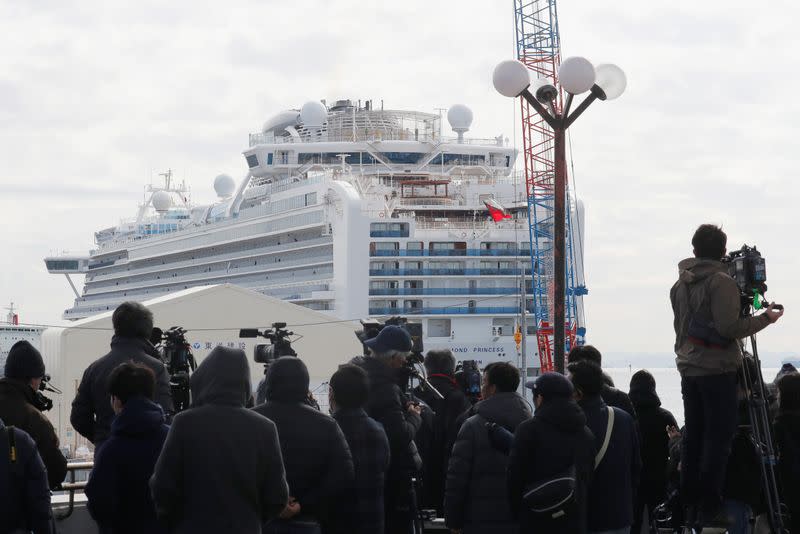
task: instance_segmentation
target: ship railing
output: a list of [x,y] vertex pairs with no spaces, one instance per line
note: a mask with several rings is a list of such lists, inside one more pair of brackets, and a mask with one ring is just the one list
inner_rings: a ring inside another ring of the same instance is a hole
[[126,282],[122,285],[96,285],[85,292],[84,296],[96,295],[110,292],[108,291],[94,291],[109,289],[115,292],[134,290],[149,287],[210,280],[216,278],[223,278],[239,276],[249,274],[283,271],[297,267],[332,264],[332,255],[314,256],[291,262],[281,262],[263,263],[259,265],[251,265],[243,267],[233,267],[177,276],[166,276],[154,279],[136,281],[130,284]]
[[76,492],[81,492],[85,490],[87,484],[87,480],[76,481],[76,473],[86,471],[88,473],[93,467],[93,461],[78,461],[74,462],[68,462],[67,467],[68,481],[62,483],[59,491],[67,492],[68,498],[66,507],[54,507],[54,515],[57,520],[62,520],[67,518],[72,515],[75,505],[75,496]]
[[267,134],[259,132],[249,134],[249,147],[265,144],[310,144],[322,142],[373,142],[402,140],[429,143],[439,142],[457,144],[508,147],[508,142],[503,138],[465,138],[459,141],[457,137],[447,136],[439,137],[435,131],[420,131],[416,132],[412,129],[400,128],[392,128],[366,132],[357,130],[354,132],[350,130],[335,132],[323,132],[321,136],[312,138],[306,137],[297,138],[290,136],[275,137],[274,134]]
[[496,223],[493,221],[473,221],[469,220],[457,221],[452,220],[446,221],[439,221],[422,219],[418,217],[415,222],[417,229],[436,229],[465,231],[470,230],[482,230],[491,229],[502,230],[506,229],[527,230],[528,225],[527,219],[509,220],[504,220]]
[[527,249],[465,249],[443,250],[415,249],[397,250],[371,250],[369,255],[372,257],[431,257],[450,256],[473,257],[523,257],[528,258],[531,252]]
[[190,267],[230,260],[236,260],[249,258],[294,250],[301,250],[305,248],[329,246],[333,243],[330,237],[326,237],[287,243],[288,244],[266,246],[253,249],[246,249],[236,252],[198,257],[182,261],[171,263],[167,265],[159,263],[151,267],[144,267],[133,272],[127,271],[100,273],[95,274],[92,281],[99,281],[112,280],[116,278],[125,278],[162,271],[166,268],[171,269],[175,268]]
[[[497,287],[493,288],[373,288],[369,289],[369,296],[415,296],[419,295],[428,296],[444,296],[453,295],[457,296],[470,295],[492,295],[515,296],[519,295],[519,288],[515,287]],[[530,293],[533,287],[528,287],[525,293]]]
[[[466,275],[473,276],[520,276],[523,270],[516,268],[432,268],[427,269],[369,269],[369,276],[462,276]],[[524,268],[525,275],[530,275],[532,271],[530,268]]]
[[[443,307],[370,307],[368,310],[369,315],[375,315],[379,316],[388,315],[397,315],[401,314],[405,316],[410,315],[457,315],[480,314],[488,315],[511,314],[520,314],[520,306],[491,307],[448,307]],[[532,314],[533,306],[529,306],[525,309]]]

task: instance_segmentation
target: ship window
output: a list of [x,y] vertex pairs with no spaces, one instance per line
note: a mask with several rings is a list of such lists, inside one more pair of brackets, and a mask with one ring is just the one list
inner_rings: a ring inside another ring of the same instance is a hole
[[406,261],[405,264],[405,268],[411,270],[418,270],[423,269],[423,262],[419,261]]
[[513,249],[514,243],[508,242],[481,242],[480,246],[482,250],[509,250]]
[[439,164],[452,165],[481,165],[485,163],[485,155],[455,154],[446,153],[435,159],[435,162]]
[[422,251],[424,247],[423,242],[413,241],[409,241],[411,242],[407,242],[406,247],[408,251]]
[[253,168],[258,166],[259,164],[257,156],[258,155],[252,154],[246,156],[246,160],[249,167],[249,168]]
[[267,156],[267,165],[272,165],[273,163],[273,153],[268,153]]
[[51,270],[78,270],[78,261],[66,260],[47,260],[46,263],[47,268]]
[[422,307],[422,301],[420,300],[407,300],[405,301],[404,302],[404,307],[406,310],[413,309],[421,309]]
[[315,205],[317,202],[316,196],[316,192],[312,192],[314,193],[309,193],[305,195],[305,206]]
[[398,242],[376,242],[370,244],[374,246],[375,250],[398,250],[399,246]]
[[405,164],[412,164],[417,163],[422,155],[421,153],[413,152],[383,152],[382,154],[390,163]]
[[509,336],[513,335],[514,327],[514,319],[508,318],[493,318],[492,329],[493,335],[502,336]]
[[449,337],[452,331],[451,326],[451,319],[428,319],[428,331],[427,333],[428,337]]

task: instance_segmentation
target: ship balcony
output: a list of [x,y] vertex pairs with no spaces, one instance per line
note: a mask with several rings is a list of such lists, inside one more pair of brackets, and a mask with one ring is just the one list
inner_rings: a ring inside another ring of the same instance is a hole
[[[369,296],[412,296],[416,295],[445,296],[482,295],[496,295],[515,296],[519,294],[519,287],[494,287],[492,288],[373,288],[369,290]],[[526,291],[529,295],[532,291],[532,287],[528,286]]]
[[[514,314],[521,314],[520,306],[506,306],[504,307],[409,307],[405,308],[397,307],[370,307],[368,311],[369,315],[376,315],[380,316],[387,315],[489,315]],[[529,314],[534,312],[533,306],[529,306],[525,309]]]
[[530,257],[530,251],[527,249],[454,249],[440,250],[417,249],[413,250],[370,250],[370,257],[431,257],[454,256],[489,257]]
[[[388,276],[392,277],[403,276],[520,276],[523,270],[519,268],[511,268],[495,269],[489,268],[485,269],[473,268],[447,269],[432,269],[369,269],[369,276]],[[525,275],[531,275],[532,269],[524,268]]]

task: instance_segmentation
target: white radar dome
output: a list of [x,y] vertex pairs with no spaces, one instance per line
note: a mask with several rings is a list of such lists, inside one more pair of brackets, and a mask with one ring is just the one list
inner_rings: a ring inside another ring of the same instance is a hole
[[470,108],[462,104],[455,104],[449,108],[447,115],[447,119],[452,129],[456,132],[464,132],[470,129],[473,118],[473,113]]
[[214,183],[214,189],[217,195],[224,198],[232,195],[235,189],[235,183],[234,179],[230,176],[226,174],[220,174],[215,178]]
[[300,116],[302,122],[306,128],[322,128],[323,124],[326,122],[328,113],[326,108],[320,101],[309,101],[304,104],[301,109]]
[[160,212],[164,212],[168,210],[172,205],[172,199],[169,193],[165,191],[158,191],[153,194],[151,199],[152,204],[156,211]]

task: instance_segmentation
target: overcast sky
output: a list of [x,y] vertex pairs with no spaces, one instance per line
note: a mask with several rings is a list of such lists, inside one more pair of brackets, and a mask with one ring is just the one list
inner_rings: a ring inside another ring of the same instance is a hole
[[[196,202],[213,199],[212,178],[223,171],[239,179],[247,172],[241,151],[247,147],[247,137],[275,112],[318,98],[383,99],[387,108],[429,111],[460,102],[474,110],[472,137],[505,135],[515,142],[516,105],[493,90],[490,73],[498,61],[514,56],[512,0],[424,0],[385,1],[343,0],[188,2],[82,2],[0,0],[0,173],[5,192],[0,199],[4,220],[0,304],[15,301],[25,322],[56,324],[74,297],[63,277],[46,274],[42,258],[55,250],[87,251],[93,244],[93,232],[134,214],[144,186],[169,167],[191,184]],[[799,37],[800,6],[787,0],[770,1],[768,9],[754,9],[752,3],[721,1],[655,3],[629,0],[606,2],[575,0],[559,4],[563,54],[619,64],[628,74],[628,90],[618,101],[595,104],[571,129],[577,193],[587,207],[586,279],[590,292],[586,302],[590,342],[613,352],[670,352],[673,340],[668,291],[677,274],[676,263],[691,253],[690,237],[702,221],[723,224],[731,246],[756,243],[768,261],[769,297],[787,305],[786,317],[761,337],[762,351],[792,351],[800,306],[797,204]]]

